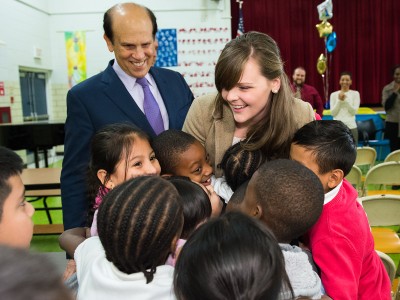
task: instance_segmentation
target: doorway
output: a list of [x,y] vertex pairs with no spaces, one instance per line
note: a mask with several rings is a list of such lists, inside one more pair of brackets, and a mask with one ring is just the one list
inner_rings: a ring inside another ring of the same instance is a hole
[[22,102],[23,116],[23,120],[25,121],[48,120],[49,118],[47,111],[46,86],[46,73],[42,72],[35,72],[20,70],[20,82]]

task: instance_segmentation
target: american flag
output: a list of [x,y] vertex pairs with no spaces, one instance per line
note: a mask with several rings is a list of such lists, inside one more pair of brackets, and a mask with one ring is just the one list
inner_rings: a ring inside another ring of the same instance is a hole
[[243,35],[245,31],[244,30],[244,22],[242,9],[242,5],[243,1],[236,1],[239,2],[239,19],[237,33],[237,37]]

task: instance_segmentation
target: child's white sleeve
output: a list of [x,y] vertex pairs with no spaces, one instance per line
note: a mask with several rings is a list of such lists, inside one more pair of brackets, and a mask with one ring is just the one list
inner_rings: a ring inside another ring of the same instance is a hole
[[214,190],[217,194],[218,195],[225,200],[225,203],[228,203],[233,193],[232,189],[230,187],[227,183],[224,177],[217,178],[213,175],[211,178],[211,183],[213,186]]
[[97,225],[97,221],[98,209],[96,209],[94,214],[92,224],[90,229],[90,233],[91,237],[96,236],[98,236]]

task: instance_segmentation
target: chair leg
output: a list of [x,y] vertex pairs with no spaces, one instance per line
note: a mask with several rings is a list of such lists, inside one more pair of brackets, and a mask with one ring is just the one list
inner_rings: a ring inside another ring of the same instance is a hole
[[52,221],[51,215],[49,209],[48,205],[47,204],[47,197],[43,197],[43,203],[46,213],[49,223],[49,224],[53,224]]

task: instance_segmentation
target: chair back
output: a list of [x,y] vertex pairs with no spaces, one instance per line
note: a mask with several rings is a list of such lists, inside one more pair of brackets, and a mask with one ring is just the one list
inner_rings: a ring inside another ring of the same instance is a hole
[[359,141],[364,143],[363,144],[364,146],[368,146],[369,144],[369,140],[375,140],[376,138],[376,132],[377,132],[375,124],[373,120],[374,119],[368,119],[366,120],[362,120],[356,121],[358,132],[358,137]]
[[359,196],[361,196],[362,190],[362,172],[360,168],[355,165],[353,165],[352,168],[349,173],[345,178],[357,189]]
[[398,150],[396,150],[388,154],[385,159],[384,162],[395,161],[399,162],[400,160],[400,149]]
[[400,185],[400,162],[385,162],[371,168],[367,173],[365,177],[364,188],[367,192],[368,189],[368,185],[372,184],[381,185]]
[[358,130],[358,136],[359,145],[373,147],[377,150],[377,159],[383,161],[386,156],[390,151],[390,143],[388,139],[384,139],[383,135],[385,125],[381,118],[379,117],[374,119],[360,120],[356,121]]
[[358,166],[367,166],[367,170],[368,169],[373,166],[374,166],[376,159],[377,154],[375,149],[371,147],[358,147],[357,149],[357,153],[356,160],[354,164]]
[[361,197],[360,199],[367,216],[370,226],[391,226],[400,225],[400,196],[396,195],[388,195],[377,195]]
[[389,276],[390,280],[391,284],[395,278],[396,268],[394,261],[386,254],[378,250],[375,250],[380,258]]

